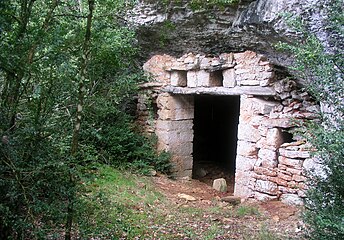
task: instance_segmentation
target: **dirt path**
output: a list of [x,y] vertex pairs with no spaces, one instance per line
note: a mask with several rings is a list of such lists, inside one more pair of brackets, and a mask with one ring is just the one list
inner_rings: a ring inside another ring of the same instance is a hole
[[[179,180],[173,180],[162,175],[158,175],[152,179],[156,187],[174,206],[174,208],[183,208],[190,207],[205,213],[201,218],[195,217],[189,221],[197,227],[201,227],[209,224],[209,220],[218,222],[219,227],[222,228],[222,234],[212,239],[302,239],[302,232],[300,228],[300,209],[293,206],[289,206],[277,201],[262,203],[243,202],[237,206],[232,206],[225,202],[221,201],[221,198],[230,195],[229,193],[221,193],[214,190],[208,185],[200,181],[191,179]],[[190,200],[186,200],[185,196],[191,196]],[[187,239],[198,239],[196,238],[184,238]],[[251,235],[250,232],[256,234]],[[260,237],[263,234],[267,235]],[[239,211],[245,211],[242,213]]]

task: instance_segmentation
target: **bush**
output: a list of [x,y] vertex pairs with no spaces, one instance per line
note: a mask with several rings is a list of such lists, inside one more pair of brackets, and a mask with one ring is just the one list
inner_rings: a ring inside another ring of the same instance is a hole
[[328,42],[332,44],[331,49],[324,49],[322,44],[315,35],[311,34],[307,29],[307,23],[300,21],[291,21],[296,30],[303,33],[302,45],[290,45],[282,44],[283,48],[289,50],[295,57],[295,65],[292,69],[297,71],[298,77],[306,80],[307,84],[306,88],[320,104],[322,108],[322,112],[318,120],[306,123],[303,130],[305,138],[315,147],[316,151],[313,156],[322,166],[322,171],[312,172],[308,173],[309,178],[307,196],[305,203],[304,219],[307,229],[307,237],[311,239],[344,239],[344,210],[343,206],[344,200],[344,122],[343,118],[344,114],[344,74],[343,70],[344,66],[344,60],[343,43],[343,8],[342,1],[338,0],[333,0],[325,3],[320,1],[317,7],[327,12],[328,16],[326,29],[332,33],[328,35]]

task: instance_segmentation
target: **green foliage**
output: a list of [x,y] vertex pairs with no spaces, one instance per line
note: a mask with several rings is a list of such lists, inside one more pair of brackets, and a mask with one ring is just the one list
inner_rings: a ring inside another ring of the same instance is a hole
[[343,77],[344,61],[343,44],[343,8],[342,1],[334,0],[329,5],[321,6],[328,12],[328,20],[326,27],[331,33],[328,37],[328,42],[332,44],[331,51],[324,49],[323,45],[316,37],[307,31],[307,23],[299,20],[291,19],[292,26],[298,31],[303,34],[303,41],[301,46],[296,44],[294,45],[280,44],[280,48],[289,50],[295,57],[295,65],[292,69],[297,71],[299,77],[305,79],[307,83],[306,89],[321,103],[323,110],[319,120],[306,123],[303,130],[305,136],[308,140],[317,150],[313,156],[323,166],[321,172],[308,172],[310,179],[308,183],[310,187],[307,193],[307,199],[305,203],[306,208],[304,218],[307,225],[308,237],[312,239],[344,239],[344,211],[343,207],[344,199],[344,152],[343,148],[344,144],[344,106],[343,102],[344,96],[344,86]]
[[[89,199],[82,182],[92,169],[94,162],[104,162],[116,166],[125,164],[130,167],[134,164],[163,171],[168,169],[168,158],[165,153],[157,156],[152,149],[153,143],[138,134],[125,111],[130,108],[132,98],[136,91],[137,82],[142,81],[142,74],[136,71],[134,57],[138,50],[134,47],[135,33],[118,23],[117,13],[127,7],[130,1],[97,1],[93,18],[90,52],[85,71],[81,71],[85,62],[83,56],[88,1],[46,1],[6,0],[0,2],[0,172],[0,239],[33,239],[60,238],[64,235],[69,202],[73,206],[76,215],[80,217],[75,228],[75,234],[89,234],[90,229],[84,229],[92,224],[93,219],[86,218],[88,211],[95,212],[100,206],[95,201],[96,195]],[[83,112],[79,144],[77,154],[71,154],[72,137],[76,118],[80,82],[84,82]],[[103,217],[104,230],[109,231],[110,226]],[[99,225],[92,230],[101,232]],[[107,200],[103,199],[105,205]]]
[[256,207],[252,206],[240,205],[242,206],[239,206],[236,210],[236,214],[238,217],[242,217],[256,215],[260,215],[260,213],[258,209]]

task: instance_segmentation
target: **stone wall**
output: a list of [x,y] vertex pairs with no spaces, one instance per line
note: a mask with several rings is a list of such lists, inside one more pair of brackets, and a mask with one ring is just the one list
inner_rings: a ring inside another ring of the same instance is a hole
[[[250,51],[240,53],[222,54],[218,56],[210,56],[187,54],[177,59],[167,55],[153,57],[144,66],[144,70],[152,76],[152,81],[141,86],[142,90],[139,99],[138,108],[139,122],[148,132],[157,134],[158,140],[158,150],[166,150],[172,153],[172,160],[175,166],[175,174],[179,176],[191,176],[192,172],[193,128],[194,107],[193,102],[195,94],[229,95],[240,95],[240,115],[238,129],[238,137],[237,148],[235,185],[234,195],[244,198],[253,198],[261,201],[278,199],[289,204],[300,204],[304,194],[306,176],[304,172],[305,167],[310,168],[314,165],[310,157],[311,147],[303,140],[295,134],[289,133],[304,119],[315,119],[319,109],[307,93],[300,91],[293,80],[275,75],[274,66],[262,56]],[[151,104],[156,105],[156,113],[149,113]]]

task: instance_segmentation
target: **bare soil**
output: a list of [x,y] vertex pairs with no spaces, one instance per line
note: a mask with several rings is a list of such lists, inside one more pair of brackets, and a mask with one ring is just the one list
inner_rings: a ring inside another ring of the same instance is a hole
[[[237,206],[232,206],[225,202],[221,201],[222,197],[233,195],[231,192],[221,193],[213,189],[209,184],[193,179],[182,179],[174,180],[162,175],[152,178],[157,190],[163,194],[173,206],[171,208],[180,208],[191,207],[205,213],[202,218],[196,218],[189,220],[191,226],[198,227],[209,226],[209,221],[217,221],[222,233],[211,239],[303,239],[302,234],[300,217],[301,211],[300,207],[286,205],[278,201],[272,201],[263,203],[259,202],[253,202],[245,201]],[[258,210],[260,214],[249,214],[242,216],[236,214],[240,207],[254,208]],[[195,198],[195,200],[187,200],[180,197],[181,193]],[[199,239],[197,237],[193,238],[179,238],[182,239]],[[215,208],[219,209],[216,211],[208,211]]]

